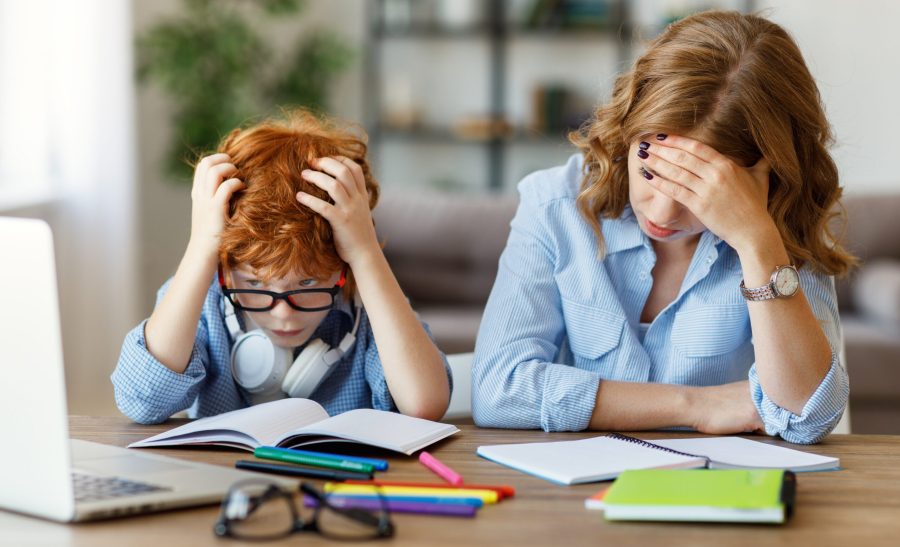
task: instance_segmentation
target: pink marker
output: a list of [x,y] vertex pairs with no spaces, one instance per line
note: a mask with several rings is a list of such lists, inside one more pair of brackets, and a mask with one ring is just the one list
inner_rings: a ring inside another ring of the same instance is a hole
[[426,451],[422,451],[419,456],[419,460],[423,465],[453,486],[459,486],[463,484],[463,480],[461,476]]

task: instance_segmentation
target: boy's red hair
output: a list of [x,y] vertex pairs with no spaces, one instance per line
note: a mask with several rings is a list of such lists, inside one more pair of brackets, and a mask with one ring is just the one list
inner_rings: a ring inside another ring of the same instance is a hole
[[228,154],[237,169],[235,176],[248,186],[232,198],[220,244],[220,261],[227,266],[248,265],[258,272],[264,281],[285,277],[300,271],[316,278],[326,278],[346,266],[335,249],[332,229],[328,221],[296,200],[297,191],[302,191],[332,203],[327,193],[300,176],[314,158],[341,155],[356,161],[362,168],[369,197],[369,209],[373,208],[378,200],[379,188],[366,159],[367,146],[365,133],[361,129],[340,127],[334,120],[319,118],[307,111],[296,110],[285,113],[284,119],[270,119],[244,129],[234,129],[220,144],[218,151]]

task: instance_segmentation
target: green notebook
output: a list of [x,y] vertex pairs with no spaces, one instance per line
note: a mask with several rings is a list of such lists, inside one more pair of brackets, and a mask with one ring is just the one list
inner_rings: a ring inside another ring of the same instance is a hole
[[655,470],[632,470],[623,472],[611,486],[602,501],[606,519],[613,520],[689,521],[782,523],[792,512],[796,487],[796,478],[793,472],[781,470]]

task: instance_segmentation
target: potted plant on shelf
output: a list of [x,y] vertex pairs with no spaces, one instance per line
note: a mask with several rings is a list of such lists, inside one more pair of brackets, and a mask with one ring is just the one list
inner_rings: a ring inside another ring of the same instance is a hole
[[288,55],[276,55],[265,34],[255,27],[275,17],[298,17],[304,6],[303,0],[261,0],[253,2],[234,0],[183,0],[183,14],[154,25],[137,38],[137,74],[139,83],[159,85],[173,105],[173,134],[165,165],[167,173],[177,180],[189,180],[191,170],[188,162],[202,152],[212,150],[226,132],[250,119],[267,115],[280,108],[298,106],[320,111],[327,107],[327,91],[334,77],[351,63],[353,52],[337,34],[323,30],[306,33],[294,44]]

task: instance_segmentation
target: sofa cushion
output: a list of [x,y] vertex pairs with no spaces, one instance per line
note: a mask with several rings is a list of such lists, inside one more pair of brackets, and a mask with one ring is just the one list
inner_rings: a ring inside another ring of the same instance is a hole
[[892,401],[896,410],[900,411],[898,404],[898,386],[900,386],[900,329],[851,315],[844,315],[842,319],[847,373],[850,378],[850,391],[851,407],[858,400],[877,400]]
[[900,259],[884,259],[874,260],[862,266],[856,278],[853,289],[855,307],[864,315],[874,320],[894,324],[900,325]]
[[[900,193],[876,195],[850,195],[843,199],[843,208],[846,212],[846,219],[834,217],[830,225],[831,230],[848,251],[857,256],[864,262],[883,257],[889,257],[900,259],[900,238],[896,237],[900,230]],[[838,300],[842,311],[854,311],[855,307],[852,294],[858,271],[853,271],[849,277],[837,279],[836,285]],[[840,205],[835,212],[841,212]]]
[[444,306],[418,306],[416,310],[421,320],[428,324],[439,349],[447,354],[470,352],[474,351],[475,342],[483,313],[483,306],[456,307]]

